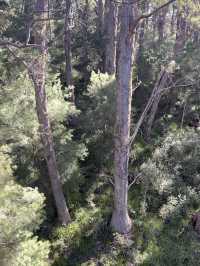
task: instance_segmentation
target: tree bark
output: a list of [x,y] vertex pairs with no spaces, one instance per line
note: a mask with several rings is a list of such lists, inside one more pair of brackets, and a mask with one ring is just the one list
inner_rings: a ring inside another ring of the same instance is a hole
[[47,98],[45,90],[46,67],[47,61],[47,20],[48,0],[37,0],[35,10],[35,18],[34,33],[35,43],[40,46],[39,53],[32,63],[31,69],[29,70],[29,74],[32,79],[34,84],[36,105],[37,115],[39,123],[39,129],[45,157],[46,161],[53,194],[57,211],[59,222],[63,225],[67,225],[71,220],[65,200],[62,188],[60,177],[57,166],[56,157],[54,147],[52,132],[48,115],[47,104]]
[[115,131],[115,144],[114,163],[115,171],[114,204],[114,208],[111,223],[113,229],[120,233],[125,234],[129,232],[132,227],[132,223],[128,213],[128,173],[130,132],[131,110],[132,88],[132,71],[135,29],[133,29],[134,21],[136,18],[137,8],[137,4],[134,4],[132,0],[129,0],[130,4],[125,4],[123,0],[121,8],[120,26],[118,50],[117,75],[117,103]]
[[108,73],[109,74],[115,74],[116,70],[116,48],[117,28],[117,18],[118,10],[117,6],[115,2],[111,0],[106,0],[105,5],[105,14],[104,25],[105,31],[104,29],[105,43],[105,53],[104,68],[104,72]]

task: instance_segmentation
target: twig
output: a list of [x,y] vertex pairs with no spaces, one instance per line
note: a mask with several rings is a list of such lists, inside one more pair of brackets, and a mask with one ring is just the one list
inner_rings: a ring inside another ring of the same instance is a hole
[[143,174],[139,173],[134,179],[128,186],[128,189],[129,191],[132,186],[133,185],[134,185],[141,176]]

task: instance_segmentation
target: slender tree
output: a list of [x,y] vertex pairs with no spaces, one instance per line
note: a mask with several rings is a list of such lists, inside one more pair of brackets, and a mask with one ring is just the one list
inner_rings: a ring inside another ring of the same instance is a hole
[[154,90],[157,95],[153,103],[148,116],[145,129],[146,129],[146,136],[149,141],[150,138],[153,125],[159,105],[159,103],[163,94],[163,90],[167,87],[167,83],[170,75],[167,69],[168,68],[162,68],[158,76],[155,86]]
[[65,72],[66,86],[70,88],[72,102],[76,101],[75,100],[74,89],[72,82],[72,74],[71,55],[71,38],[70,19],[70,14],[71,4],[71,0],[65,0],[65,15],[64,34],[64,41],[65,59]]
[[105,8],[104,29],[104,35],[105,45],[104,72],[106,72],[109,74],[114,74],[116,71],[116,47],[117,27],[117,18],[118,8],[116,2],[111,0],[106,0],[105,3]]
[[187,26],[186,16],[185,7],[181,8],[179,8],[177,12],[177,22],[176,35],[176,39],[175,43],[174,52],[175,56],[177,56],[182,52],[185,45],[186,40]]
[[158,38],[159,43],[161,43],[163,41],[164,37],[165,30],[166,18],[168,10],[168,6],[164,8],[159,12],[159,14],[157,20],[158,36],[159,40]]
[[35,44],[38,45],[38,50],[39,52],[37,56],[32,62],[31,67],[29,67],[29,75],[33,81],[35,92],[36,107],[39,124],[40,135],[43,146],[44,154],[46,161],[52,189],[56,207],[58,215],[59,222],[63,225],[67,225],[71,220],[69,212],[66,204],[65,199],[63,192],[59,173],[57,165],[52,134],[50,123],[48,115],[47,104],[47,98],[45,90],[46,67],[47,63],[47,28],[48,0],[37,0],[36,2],[34,20],[34,36]]

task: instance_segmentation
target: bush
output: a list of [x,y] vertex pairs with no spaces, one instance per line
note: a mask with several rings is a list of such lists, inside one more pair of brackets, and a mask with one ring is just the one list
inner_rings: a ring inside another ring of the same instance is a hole
[[[0,251],[1,265],[20,266],[24,265],[29,266],[47,266],[48,264],[49,245],[48,241],[43,242],[32,236],[39,227],[44,218],[44,212],[43,210],[45,197],[35,188],[23,187],[17,184],[12,180],[11,161],[8,155],[1,153],[0,168],[4,170],[0,174],[4,181],[0,186]],[[3,150],[5,153],[5,146]]]

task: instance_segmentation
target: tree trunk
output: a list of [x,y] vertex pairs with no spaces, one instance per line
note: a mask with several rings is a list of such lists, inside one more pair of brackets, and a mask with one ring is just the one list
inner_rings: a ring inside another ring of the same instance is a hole
[[172,5],[172,9],[171,22],[170,29],[171,35],[174,35],[175,31],[176,16],[176,5],[174,5],[176,4]]
[[159,44],[164,40],[164,36],[165,28],[166,18],[168,10],[168,5],[167,7],[163,8],[159,13],[157,21],[158,33],[158,40]]
[[97,0],[96,12],[97,14],[97,30],[99,31],[101,38],[103,34],[104,18],[104,7],[103,0]]
[[[135,48],[134,50],[135,39],[138,23],[156,13],[156,10],[152,13],[147,16],[138,16],[138,5],[136,0],[123,0],[120,9],[120,29],[118,38],[117,55],[117,66],[116,81],[117,85],[116,108],[115,136],[114,143],[114,207],[111,222],[111,224],[114,230],[122,234],[129,233],[132,227],[132,222],[128,213],[128,167],[130,146],[133,140],[134,135],[130,138],[131,113],[132,91],[132,72],[133,58]],[[161,6],[157,11],[158,11],[163,7]],[[137,135],[138,129],[135,132]],[[138,123],[140,124],[140,119]]]
[[117,16],[118,10],[117,6],[115,2],[111,0],[106,0],[105,5],[105,17],[104,22],[105,20],[104,28],[105,28],[104,32],[105,40],[105,53],[104,68],[104,72],[108,73],[109,74],[115,74],[116,70],[116,45],[117,25]]
[[132,88],[132,76],[133,50],[135,32],[132,29],[136,16],[137,6],[130,0],[130,5],[122,2],[121,10],[119,39],[118,50],[117,75],[117,101],[115,133],[115,144],[114,163],[115,171],[114,206],[111,224],[114,230],[120,233],[125,234],[129,232],[132,227],[132,223],[128,213],[128,173],[130,132],[131,110]]
[[48,0],[37,0],[36,4],[35,13],[35,18],[34,33],[35,43],[40,46],[39,50],[39,54],[33,61],[29,74],[32,79],[34,84],[37,114],[39,123],[39,127],[42,145],[44,150],[44,154],[46,161],[52,189],[53,194],[58,215],[59,222],[63,225],[67,225],[71,220],[65,200],[62,188],[60,177],[57,166],[53,140],[48,114],[47,105],[47,99],[45,89],[46,64],[47,62],[47,48],[46,44],[47,40],[47,20]]
[[65,0],[65,9],[66,7],[65,13],[64,38],[64,42],[65,60],[65,73],[66,85],[70,90],[71,96],[70,98],[73,103],[75,101],[74,88],[72,82],[72,75],[71,56],[71,37],[70,20],[70,16],[71,0]]
[[168,72],[165,70],[167,69],[162,69],[161,72],[160,71],[155,87],[156,85],[155,93],[157,93],[158,94],[153,103],[150,111],[149,114],[146,125],[146,135],[147,139],[149,139],[151,134],[152,128],[155,118],[158,108],[159,103],[163,92],[160,92],[165,88],[168,78]]
[[25,24],[25,31],[23,36],[24,38],[23,37],[23,42],[25,42],[27,44],[32,41],[31,30],[31,26],[33,18],[34,6],[33,0],[25,0],[24,3],[24,7],[23,11]]
[[177,15],[177,21],[176,38],[174,50],[174,54],[176,57],[180,55],[183,51],[185,45],[186,39],[187,24],[186,19],[186,15],[184,11],[185,10],[178,10]]

